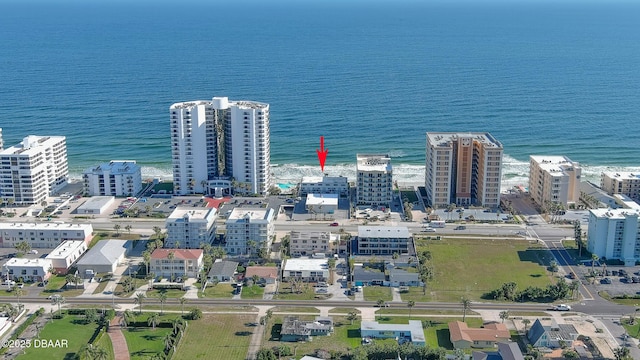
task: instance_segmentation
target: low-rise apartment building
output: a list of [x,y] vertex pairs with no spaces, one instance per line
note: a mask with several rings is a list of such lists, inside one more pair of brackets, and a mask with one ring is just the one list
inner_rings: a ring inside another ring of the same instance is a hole
[[331,254],[335,253],[336,248],[339,237],[339,234],[332,234],[331,232],[309,231],[290,231],[290,255],[295,257],[300,256],[306,256],[316,254],[318,253]]
[[358,247],[358,254],[363,255],[392,255],[397,252],[400,255],[407,254],[412,240],[411,235],[407,227],[399,226],[358,226],[358,237],[357,241]]
[[136,161],[130,160],[113,160],[85,170],[83,174],[84,189],[84,193],[89,196],[133,196],[139,193],[142,189],[142,183],[141,168],[137,165]]
[[151,255],[150,266],[150,271],[158,276],[169,278],[175,277],[192,278],[198,277],[203,265],[203,249],[155,249]]
[[14,247],[19,243],[25,241],[33,248],[56,248],[63,242],[67,240],[78,240],[83,241],[88,245],[92,239],[93,235],[93,229],[91,224],[74,224],[58,222],[45,222],[41,223],[0,223],[0,247]]
[[196,249],[205,244],[211,244],[215,238],[216,230],[215,223],[217,216],[217,209],[213,208],[205,209],[189,207],[177,207],[166,220],[165,224],[167,231],[167,236],[164,243],[164,247],[169,248],[177,248]]
[[299,196],[305,196],[309,194],[336,194],[340,196],[347,196],[349,191],[348,180],[346,177],[340,176],[337,177],[324,176],[320,177],[303,177],[299,185]]
[[640,202],[640,173],[636,172],[603,172],[601,176],[601,188],[610,195],[621,194],[629,197],[637,202]]
[[534,155],[530,155],[529,191],[531,197],[539,206],[544,207],[549,203],[558,203],[566,206],[579,202],[580,190],[581,168],[579,163],[571,161],[568,157],[564,156]]
[[68,240],[63,242],[45,257],[50,260],[53,268],[57,274],[66,274],[68,269],[88,250],[88,246],[84,241],[72,240]]
[[5,263],[2,267],[3,278],[19,282],[41,282],[47,280],[51,275],[50,270],[52,266],[51,260],[40,258],[33,259],[21,258],[12,258]]
[[288,281],[294,279],[300,280],[304,282],[312,282],[327,281],[329,274],[328,259],[310,259],[302,258],[298,259],[290,258],[291,259],[286,259],[283,268],[283,274],[282,276],[284,281]]

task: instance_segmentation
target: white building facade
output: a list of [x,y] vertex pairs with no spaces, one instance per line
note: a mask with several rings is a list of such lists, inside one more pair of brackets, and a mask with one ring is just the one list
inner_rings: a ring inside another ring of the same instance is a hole
[[48,248],[53,249],[59,246],[63,242],[69,240],[74,240],[83,241],[88,245],[93,237],[93,229],[91,224],[77,224],[63,223],[48,222],[44,223],[0,223],[0,247],[15,247],[16,244],[25,241],[33,248]]
[[182,207],[177,207],[166,220],[165,225],[167,232],[167,237],[164,243],[164,247],[169,248],[175,248],[196,249],[205,244],[211,244],[215,238],[216,230],[215,222],[217,217],[217,211],[215,208],[205,209],[197,209]]
[[[264,248],[269,249],[271,245],[272,239],[275,235],[274,220],[275,215],[273,209],[257,209],[235,208],[226,221],[226,240],[225,249],[228,255],[240,255],[257,254],[260,249]],[[255,248],[250,246],[252,241],[255,242]]]
[[84,190],[85,194],[89,196],[133,196],[139,193],[142,189],[142,183],[141,168],[137,165],[136,161],[128,160],[113,160],[85,170],[83,174]]
[[320,177],[303,177],[299,185],[299,196],[305,196],[309,194],[337,194],[340,196],[347,196],[349,191],[348,180],[346,177],[339,176],[337,177],[324,176]]
[[544,206],[548,203],[559,203],[567,206],[578,202],[580,195],[580,188],[581,168],[579,163],[571,161],[567,156],[531,155],[530,160],[529,191],[533,200],[540,206]]
[[626,172],[603,172],[601,176],[601,188],[610,195],[622,194],[640,203],[640,173]]
[[640,214],[640,210],[622,209],[590,209],[588,232],[587,245],[587,250],[601,258],[612,259],[617,259],[623,261],[626,266],[634,266],[636,261],[640,260],[640,235],[638,223],[638,218]]
[[284,281],[288,281],[294,279],[306,282],[310,282],[327,281],[329,277],[328,259],[308,259],[304,258],[300,259],[289,258],[284,261],[283,271],[282,276]]
[[4,278],[18,282],[41,282],[47,280],[51,274],[49,271],[52,265],[50,260],[39,258],[34,259],[20,258],[12,258],[5,263],[2,267],[2,273]]
[[392,203],[393,185],[393,174],[390,156],[388,155],[357,154],[357,205],[384,206],[388,207]]
[[31,135],[24,138],[20,144],[5,149],[0,152],[0,196],[5,202],[12,201],[16,204],[39,204],[49,196],[62,189],[68,183],[68,166],[66,140],[65,136],[39,136]]
[[46,256],[46,259],[51,260],[51,265],[57,274],[66,274],[68,269],[88,250],[88,246],[85,241],[71,240],[64,241]]
[[334,254],[337,249],[337,245],[339,238],[339,234],[334,234],[330,232],[310,231],[290,231],[290,256],[307,256],[320,253],[323,253],[327,255]]
[[427,140],[426,149],[425,184],[428,206],[439,208],[445,207],[452,203],[461,206],[475,205],[495,208],[500,205],[501,176],[503,149],[502,145],[489,133],[428,132],[426,136]]
[[267,195],[272,183],[270,164],[270,141],[269,104],[250,101],[231,101],[226,97],[215,97],[210,101],[193,101],[173,104],[170,108],[174,193],[179,194],[207,193],[221,196],[229,193],[232,186],[236,192],[242,193]]
[[407,227],[397,226],[358,226],[358,237],[357,241],[358,247],[358,254],[363,255],[392,255],[396,253],[399,255],[408,254],[411,241],[411,235]]

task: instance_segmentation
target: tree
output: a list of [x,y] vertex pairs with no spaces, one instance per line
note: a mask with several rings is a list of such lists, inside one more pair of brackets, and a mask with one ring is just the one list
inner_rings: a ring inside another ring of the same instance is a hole
[[129,224],[125,226],[125,229],[130,235],[132,228],[133,227]]
[[411,319],[411,313],[412,309],[415,305],[415,301],[411,300],[409,300],[407,304],[407,305],[409,309],[409,319]]
[[262,322],[265,328],[263,332],[264,335],[266,338],[269,321],[272,317],[273,316],[273,312],[272,309],[268,309],[265,314],[266,315],[262,318]]
[[591,274],[595,277],[594,267],[596,262],[599,260],[599,256],[595,254],[592,254],[591,270]]
[[260,280],[260,276],[256,274],[254,274],[251,278],[253,284],[256,285],[258,284]]
[[123,322],[125,327],[135,322],[135,316],[133,312],[130,310],[128,309],[124,311],[122,319]]
[[351,322],[351,325],[353,325],[354,319],[355,321],[358,317],[358,314],[355,312],[349,312],[345,318]]
[[146,268],[146,273],[149,274],[149,270],[151,255],[151,251],[147,250],[144,250],[142,254],[144,263]]
[[632,359],[629,348],[625,347],[619,347],[615,349],[614,348],[614,352],[615,360],[630,360]]
[[195,308],[190,311],[189,316],[191,320],[197,320],[201,318],[202,318],[203,315],[201,310],[199,308]]
[[188,300],[184,297],[181,297],[179,300],[181,307],[181,315],[184,315],[184,305],[187,301]]
[[378,299],[376,303],[377,306],[380,307],[384,307],[385,303],[386,302],[382,299]]
[[143,313],[142,312],[143,303],[146,298],[146,295],[142,292],[137,292],[134,298],[134,303],[138,305],[139,305],[139,314]]
[[463,309],[463,322],[465,321],[466,317],[466,313],[471,307],[471,302],[468,298],[464,297],[462,299],[461,297],[461,302]]
[[174,338],[172,334],[171,333],[167,333],[163,339],[164,347],[165,352],[169,352],[169,350],[173,347],[174,343]]
[[526,336],[527,333],[527,327],[531,322],[530,320],[525,318],[525,319],[522,320],[522,322],[524,326],[524,332]]
[[499,313],[499,317],[501,318],[502,322],[502,323],[509,318],[509,312],[508,310],[504,310]]
[[261,348],[256,354],[256,360],[277,360],[277,358],[275,354],[272,349],[268,348]]
[[580,357],[576,351],[572,349],[567,349],[569,348],[562,350],[562,355],[564,359],[568,360],[572,360],[579,359]]
[[162,230],[159,226],[155,226],[154,225],[153,230],[155,237],[155,239],[163,240],[162,237]]
[[121,225],[117,224],[115,224],[114,227],[113,227],[116,232],[116,235],[119,236],[119,230],[121,229]]
[[18,288],[17,287],[14,291],[14,296],[16,296],[18,301],[18,307],[22,306],[21,305],[21,297],[25,295],[25,290]]
[[70,274],[72,273],[65,275],[65,279],[67,283],[68,284],[73,283],[75,286],[76,289],[78,287],[78,283],[82,280],[80,277],[75,274]]
[[257,246],[257,241],[253,240],[249,240],[246,242],[247,248],[246,250],[247,254],[252,255],[254,254],[254,250]]
[[97,310],[93,308],[91,308],[85,310],[85,323],[88,324],[93,322],[97,320],[98,318]]
[[162,315],[163,313],[163,306],[164,304],[167,300],[167,295],[166,291],[161,291],[159,295],[159,301],[161,305],[161,310],[160,314]]
[[172,282],[175,276],[174,271],[174,267],[173,260],[175,259],[175,255],[174,251],[170,251],[167,255],[167,259],[170,261],[171,267],[171,278]]
[[31,247],[30,243],[26,241],[21,241],[23,242],[20,242],[15,245],[15,249],[17,250],[19,254],[25,254],[30,252],[31,251]]
[[151,328],[155,331],[155,327],[159,321],[159,316],[161,316],[157,313],[152,313],[149,317],[147,321],[148,325],[153,327]]

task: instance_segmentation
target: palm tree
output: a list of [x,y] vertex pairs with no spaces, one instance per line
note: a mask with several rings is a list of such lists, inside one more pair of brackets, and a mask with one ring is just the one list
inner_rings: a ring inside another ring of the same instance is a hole
[[150,315],[147,322],[149,326],[152,326],[152,330],[156,330],[155,329],[156,324],[159,322],[159,316],[161,316],[157,313],[154,313]]
[[407,305],[409,309],[409,317],[411,320],[411,311],[412,309],[415,305],[415,301],[411,300],[409,300],[407,304]]
[[167,333],[164,338],[163,340],[164,342],[164,348],[165,352],[168,352],[173,346],[174,342],[174,338],[171,333]]
[[143,303],[146,297],[146,295],[142,292],[137,292],[134,298],[134,303],[138,305],[139,305],[139,314],[141,314],[142,310]]
[[502,322],[502,323],[509,318],[509,312],[508,310],[504,310],[499,313],[499,317],[501,318]]
[[522,320],[522,322],[524,326],[524,332],[526,336],[527,333],[527,328],[528,324],[532,323],[531,322],[530,320],[525,318],[525,319]]
[[619,347],[614,350],[614,352],[615,360],[631,360],[630,352],[629,348],[625,347]]
[[131,310],[127,309],[128,310],[125,310],[123,314],[122,321],[124,322],[124,326],[127,327],[134,322],[135,322],[135,316]]
[[249,240],[246,242],[247,246],[247,254],[252,255],[253,255],[254,251],[254,250],[257,246],[257,241],[253,240]]
[[133,227],[129,224],[125,226],[125,229],[130,235],[132,228]]
[[174,275],[174,271],[173,265],[174,267],[173,261],[175,258],[175,253],[172,251],[171,251],[167,254],[167,258],[170,262],[171,266],[171,272],[170,276],[173,282]]
[[116,232],[116,235],[119,236],[119,231],[121,228],[122,227],[118,224],[115,224],[114,227],[113,227]]
[[254,274],[251,278],[254,285],[257,285],[260,280],[260,276],[256,274]]
[[14,291],[14,296],[16,296],[18,300],[18,306],[19,308],[21,304],[21,300],[20,298],[25,295],[25,290],[18,288],[17,287]]
[[599,256],[595,254],[592,254],[592,255],[591,271],[592,277],[593,275],[595,279],[595,274],[594,269],[595,263],[599,260]]
[[356,312],[349,312],[347,315],[346,319],[349,320],[350,320],[351,324],[352,326],[355,319],[356,320],[358,316]]
[[153,230],[156,239],[160,239],[162,234],[162,229],[159,227],[154,225]]
[[57,305],[58,307],[58,311],[60,314],[61,310],[61,305],[65,303],[65,298],[61,296],[56,296],[51,299],[52,305]]
[[167,295],[165,291],[161,291],[159,295],[159,301],[161,305],[161,311],[160,313],[162,316],[163,312],[163,306],[164,304],[167,300]]
[[379,307],[383,307],[385,305],[385,301],[382,299],[378,299],[376,303],[377,306]]
[[142,254],[143,258],[143,261],[146,267],[146,272],[148,276],[149,273],[149,268],[151,256],[151,252],[149,250],[145,250]]
[[268,309],[263,319],[263,324],[265,327],[264,332],[264,336],[266,336],[268,327],[269,320],[272,318],[273,314],[273,313],[272,309]]
[[463,322],[465,321],[466,317],[466,312],[470,309],[471,305],[471,301],[467,298],[466,297],[462,297],[461,299],[461,303],[463,308]]
[[184,305],[187,301],[187,299],[185,297],[181,297],[179,300],[181,307],[181,315],[185,314],[184,313]]

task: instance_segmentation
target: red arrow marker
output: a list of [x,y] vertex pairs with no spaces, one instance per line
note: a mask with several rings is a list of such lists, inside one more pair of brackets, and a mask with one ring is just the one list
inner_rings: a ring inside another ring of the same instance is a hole
[[321,168],[321,171],[324,172],[324,167],[326,159],[328,153],[328,149],[324,149],[324,137],[320,135],[320,149],[316,149]]

